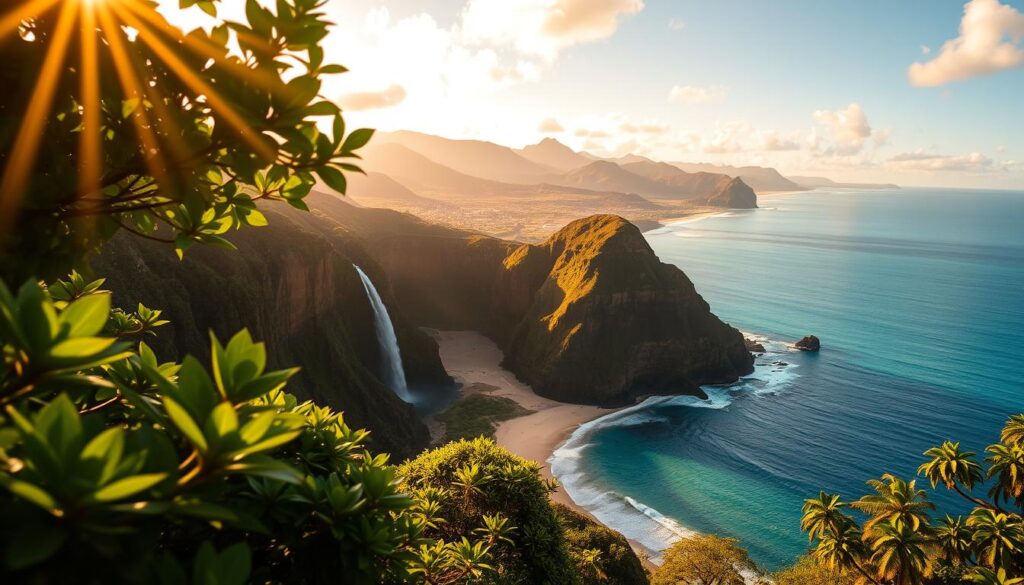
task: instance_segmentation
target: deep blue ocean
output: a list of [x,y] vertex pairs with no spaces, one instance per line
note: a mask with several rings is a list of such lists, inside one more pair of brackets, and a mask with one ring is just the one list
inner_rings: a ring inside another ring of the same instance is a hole
[[[925,449],[950,438],[977,452],[995,440],[1007,415],[1024,411],[1024,192],[905,189],[897,191],[820,191],[760,198],[761,209],[728,213],[651,232],[647,239],[660,258],[683,269],[720,319],[765,340],[770,352],[758,360],[757,372],[743,382],[726,388],[707,388],[711,400],[702,402],[691,397],[659,398],[581,428],[550,462],[571,495],[604,521],[651,548],[663,548],[672,537],[694,530],[738,538],[756,562],[771,570],[786,564],[807,550],[807,538],[798,528],[802,501],[823,489],[854,499],[868,492],[864,481],[888,471],[913,477]],[[817,354],[792,351],[786,346],[806,334],[817,334],[824,348]],[[966,512],[962,501],[940,489],[932,497],[943,511]]]

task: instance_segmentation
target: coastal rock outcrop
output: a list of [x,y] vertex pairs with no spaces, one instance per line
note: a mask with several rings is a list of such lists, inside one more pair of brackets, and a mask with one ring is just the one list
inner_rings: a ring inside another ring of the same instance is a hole
[[754,191],[750,187],[746,185],[742,179],[736,177],[722,184],[712,193],[708,197],[705,203],[710,206],[730,208],[749,209],[757,208],[757,197]]
[[406,319],[389,291],[386,274],[354,239],[334,230],[335,225],[321,217],[297,211],[280,204],[261,207],[270,222],[265,228],[241,230],[230,237],[240,250],[232,251],[197,245],[180,262],[168,246],[123,235],[116,237],[92,263],[95,274],[106,278],[117,306],[134,307],[137,302],[162,310],[171,323],[148,341],[163,359],[179,359],[189,352],[204,360],[209,358],[209,330],[224,340],[246,326],[257,340],[266,342],[270,368],[298,366],[302,369],[289,384],[289,392],[345,412],[346,423],[370,429],[374,449],[390,451],[398,458],[414,454],[429,443],[429,433],[414,411],[378,380],[380,354],[375,340],[373,312],[353,264],[359,264],[372,278],[388,306],[399,338],[406,375],[411,385],[446,385],[451,383],[440,361],[436,343]]
[[553,235],[548,241],[525,252],[543,257],[550,268],[506,348],[506,365],[542,395],[571,402],[613,404],[640,394],[699,393],[698,383],[731,381],[749,368],[750,356],[743,346],[742,335],[717,319],[680,269],[660,262],[636,227],[618,216],[599,215],[575,221]]
[[660,262],[637,228],[619,216],[599,215],[575,221],[539,245],[521,244],[423,222],[409,215],[383,210],[356,208],[328,195],[316,194],[309,199],[314,211],[338,222],[340,229],[356,232],[388,276],[399,305],[410,319],[424,327],[477,330],[494,340],[505,351],[505,365],[541,395],[570,402],[607,405],[627,403],[637,396],[654,393],[702,394],[698,385],[731,381],[751,370],[753,359],[744,346],[743,335],[714,316],[689,279],[677,267]]
[[753,353],[757,353],[762,354],[766,352],[766,350],[763,344],[752,339],[746,338],[744,340],[745,346],[747,350]]
[[794,345],[795,348],[802,351],[816,352],[820,350],[820,342],[819,338],[813,335],[808,335],[797,341]]

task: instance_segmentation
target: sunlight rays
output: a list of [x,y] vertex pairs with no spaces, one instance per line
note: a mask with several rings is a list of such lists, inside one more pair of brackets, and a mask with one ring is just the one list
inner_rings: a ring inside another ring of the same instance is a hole
[[[204,96],[211,107],[216,110],[237,135],[265,160],[272,161],[276,154],[274,150],[259,138],[259,132],[254,130],[213,88],[192,71],[175,53],[148,25],[135,15],[132,9],[117,12],[122,21],[139,31],[139,39],[147,44],[152,51],[193,91]],[[117,7],[123,3],[117,2]]]
[[[53,120],[58,79],[66,68],[76,69],[79,77],[73,104],[81,118],[77,146],[75,201],[82,206],[80,215],[89,215],[89,209],[104,202],[103,188],[146,174],[173,191],[167,180],[172,165],[184,165],[198,153],[191,152],[175,125],[175,116],[160,87],[153,86],[146,71],[150,62],[138,62],[134,43],[144,46],[198,98],[196,105],[215,111],[220,122],[263,160],[272,163],[277,155],[272,139],[246,118],[183,58],[181,50],[215,62],[232,76],[274,93],[282,91],[279,81],[235,59],[227,57],[199,36],[175,37],[168,33],[165,21],[130,0],[30,0],[0,16],[0,37],[18,34],[21,27],[49,12],[55,12],[52,28],[44,39],[24,37],[21,42],[46,42],[48,46],[0,178],[0,233],[11,227],[26,189],[32,188],[31,178],[46,129]],[[143,167],[113,171],[106,168],[103,149],[104,116],[115,116],[123,111],[135,129]],[[112,98],[109,90],[102,87],[99,52],[107,50],[122,94],[121,103],[104,103]],[[126,34],[126,26],[137,32],[137,38]],[[81,38],[72,48],[74,34]],[[143,189],[138,198],[147,196]]]
[[27,107],[0,183],[0,232],[5,233],[15,218],[15,210],[27,185],[29,172],[32,167],[41,142],[44,127],[47,123],[60,71],[63,64],[76,19],[75,15],[77,6],[76,2],[65,2],[60,11],[54,32],[51,47],[45,58],[33,90],[33,96]]

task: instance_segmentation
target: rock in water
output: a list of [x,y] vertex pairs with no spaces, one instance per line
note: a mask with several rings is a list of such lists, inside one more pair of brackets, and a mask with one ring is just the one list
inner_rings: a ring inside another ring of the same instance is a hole
[[804,337],[795,344],[796,348],[802,351],[816,352],[820,350],[820,341],[815,335],[809,335]]
[[747,350],[753,353],[757,353],[762,354],[766,352],[765,347],[760,343],[752,339],[746,338],[744,340],[745,346]]

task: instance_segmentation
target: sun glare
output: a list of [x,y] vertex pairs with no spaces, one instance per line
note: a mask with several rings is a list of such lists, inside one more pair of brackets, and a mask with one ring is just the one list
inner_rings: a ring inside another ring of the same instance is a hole
[[[200,40],[189,37],[182,43],[172,43],[169,39],[180,38],[169,24],[150,10],[143,9],[133,0],[29,0],[0,15],[0,38],[19,34],[22,42],[39,42],[33,28],[35,20],[45,14],[52,28],[46,36],[47,52],[33,87],[32,96],[26,105],[14,146],[0,177],[0,232],[9,229],[19,203],[29,185],[30,173],[52,111],[58,79],[65,68],[77,68],[81,75],[75,98],[83,118],[76,161],[78,170],[78,196],[83,199],[97,192],[103,180],[102,113],[99,58],[101,49],[109,52],[124,100],[145,100],[148,106],[137,108],[132,117],[140,149],[147,154],[146,164],[151,175],[158,181],[167,163],[166,154],[175,157],[180,154],[176,144],[163,145],[169,152],[163,153],[150,127],[153,117],[167,121],[174,117],[167,115],[165,102],[147,78],[146,64],[137,62],[129,46],[139,42],[192,91],[206,101],[237,137],[265,157],[273,157],[274,152],[223,97],[182,59],[181,48],[217,61],[236,75],[245,76],[257,84],[262,82],[257,73],[241,65],[227,61]],[[72,46],[72,40],[77,36],[81,42]]]

